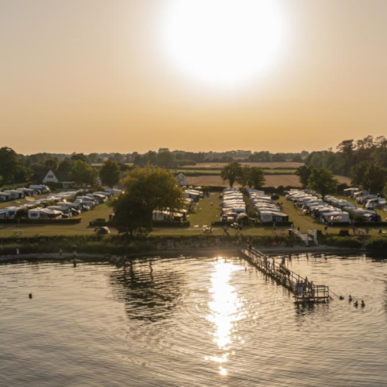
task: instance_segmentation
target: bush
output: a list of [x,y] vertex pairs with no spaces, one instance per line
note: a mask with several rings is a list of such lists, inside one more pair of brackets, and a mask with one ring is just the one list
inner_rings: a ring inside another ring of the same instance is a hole
[[340,230],[338,235],[344,237],[348,237],[350,236],[349,231],[350,230]]
[[383,252],[387,251],[387,237],[375,237],[370,239],[369,239],[366,244],[366,248],[372,251],[379,252]]
[[324,243],[328,245],[343,248],[348,248],[361,249],[363,246],[361,240],[355,237],[341,236],[335,236],[332,235],[328,236],[324,236]]

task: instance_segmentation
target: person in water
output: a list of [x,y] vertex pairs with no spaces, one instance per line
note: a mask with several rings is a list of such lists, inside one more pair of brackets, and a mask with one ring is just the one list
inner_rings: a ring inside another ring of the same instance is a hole
[[354,304],[355,307],[358,307],[358,302],[357,300]]
[[353,296],[349,295],[349,302],[352,302],[352,297]]
[[361,302],[361,307],[365,307],[365,303],[363,299]]

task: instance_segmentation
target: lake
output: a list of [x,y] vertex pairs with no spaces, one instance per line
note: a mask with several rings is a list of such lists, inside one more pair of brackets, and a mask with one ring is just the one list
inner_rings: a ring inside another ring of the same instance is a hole
[[[101,261],[81,261],[75,269],[70,261],[45,261],[0,264],[0,386],[57,387],[68,386],[83,387],[100,386],[314,386],[387,386],[387,261],[351,256],[298,255],[288,262],[289,268],[319,284],[328,285],[335,294],[346,296],[344,300],[306,307],[297,307],[288,291],[238,258],[200,258],[140,259],[125,270]],[[355,308],[347,299],[349,294],[359,302],[364,299],[366,308]]]

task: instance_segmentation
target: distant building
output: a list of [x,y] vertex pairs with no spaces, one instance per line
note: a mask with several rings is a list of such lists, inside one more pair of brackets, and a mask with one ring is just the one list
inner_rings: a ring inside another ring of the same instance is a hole
[[164,153],[169,152],[169,148],[160,148],[158,151],[158,153]]
[[44,178],[43,177],[42,183],[45,184],[55,183],[56,184],[61,183],[64,189],[66,189],[73,188],[75,184],[76,183],[69,178],[69,173],[49,170]]

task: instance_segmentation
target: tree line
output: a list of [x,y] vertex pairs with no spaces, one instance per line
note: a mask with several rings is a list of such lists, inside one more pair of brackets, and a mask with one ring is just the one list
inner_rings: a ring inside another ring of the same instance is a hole
[[387,139],[383,136],[378,137],[368,136],[364,138],[356,141],[352,139],[343,141],[337,146],[337,150],[335,153],[331,148],[327,151],[316,152],[312,152],[304,162],[308,167],[328,169],[335,174],[346,176],[351,178],[351,182],[354,186],[365,189],[374,194],[379,194],[386,190],[387,178]]
[[232,188],[235,182],[239,184],[243,187],[246,187],[258,189],[262,188],[265,182],[264,170],[258,167],[243,166],[237,162],[231,162],[224,167],[221,171],[221,177],[223,181],[227,181]]
[[20,155],[7,146],[0,149],[0,186],[8,185],[21,184],[34,181],[41,182],[42,177],[41,172],[45,173],[51,170],[59,176],[66,176],[66,180],[73,181],[78,185],[86,185],[95,186],[99,177],[103,185],[112,187],[118,183],[122,173],[130,168],[124,164],[120,164],[115,161],[110,159],[105,161],[99,171],[92,166],[87,156],[81,153],[64,158],[60,161],[56,158],[52,157],[48,154],[41,154],[40,158]]

